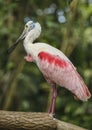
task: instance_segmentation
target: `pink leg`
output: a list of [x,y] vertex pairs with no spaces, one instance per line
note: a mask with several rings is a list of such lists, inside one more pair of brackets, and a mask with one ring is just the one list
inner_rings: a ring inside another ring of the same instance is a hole
[[53,115],[54,113],[56,100],[57,95],[56,84],[54,83],[52,83],[52,98],[51,103],[49,109],[49,113]]

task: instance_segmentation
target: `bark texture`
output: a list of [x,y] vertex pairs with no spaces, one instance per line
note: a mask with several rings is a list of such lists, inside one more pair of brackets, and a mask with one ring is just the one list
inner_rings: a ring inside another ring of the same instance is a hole
[[87,130],[85,129],[72,124],[57,120],[58,119],[53,118],[50,114],[46,113],[39,113],[33,112],[35,113],[29,112],[16,112],[4,111],[0,111],[0,130]]

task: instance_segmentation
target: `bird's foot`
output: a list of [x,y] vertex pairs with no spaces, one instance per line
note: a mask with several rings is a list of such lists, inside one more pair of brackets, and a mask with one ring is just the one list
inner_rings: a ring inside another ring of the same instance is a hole
[[56,114],[54,113],[49,113],[50,116],[54,118],[56,118]]
[[33,62],[33,60],[31,56],[32,55],[28,55],[24,57],[25,60],[29,62]]

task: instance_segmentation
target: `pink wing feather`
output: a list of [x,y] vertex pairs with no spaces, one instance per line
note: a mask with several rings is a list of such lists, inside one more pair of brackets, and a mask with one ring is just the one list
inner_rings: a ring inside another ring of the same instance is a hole
[[61,86],[65,87],[66,88],[70,91],[79,99],[83,101],[84,101],[90,98],[91,96],[90,92],[89,91],[81,77],[78,73],[75,68],[71,62],[68,61],[70,60],[66,60],[62,58],[57,55],[53,55],[46,52],[43,52],[43,51],[38,54],[38,66],[41,71],[45,77],[49,79],[52,82],[54,82]]

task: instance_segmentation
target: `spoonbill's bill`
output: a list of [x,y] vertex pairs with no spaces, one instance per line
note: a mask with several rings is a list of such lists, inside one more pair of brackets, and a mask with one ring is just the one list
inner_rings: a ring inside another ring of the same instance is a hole
[[87,101],[91,96],[91,95],[88,89],[83,80],[72,63],[71,62],[61,51],[45,43],[37,42],[39,43],[34,43],[34,40],[38,38],[41,32],[41,26],[37,21],[36,23],[32,21],[28,21],[25,25],[23,33],[21,35],[13,45],[8,49],[8,53],[11,53],[15,48],[18,44],[20,40],[24,40],[23,43],[25,50],[27,54],[24,58],[25,58],[26,61],[31,62],[35,62],[38,67],[47,81],[47,82],[51,84],[52,92],[52,98],[51,103],[49,109],[49,113],[53,114],[54,112],[56,97],[57,96],[56,85],[57,84],[60,86],[64,87],[73,93],[74,96],[80,100],[85,101]]

